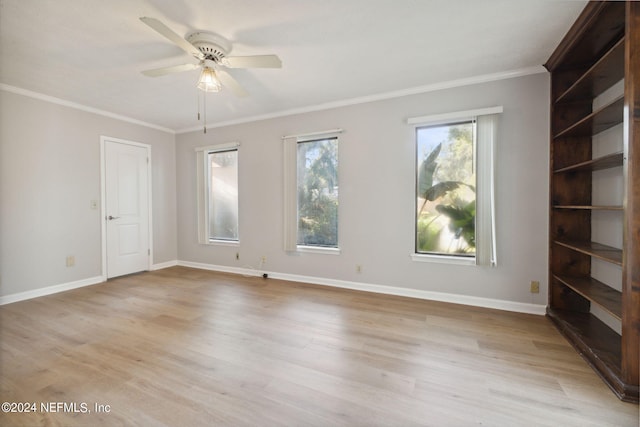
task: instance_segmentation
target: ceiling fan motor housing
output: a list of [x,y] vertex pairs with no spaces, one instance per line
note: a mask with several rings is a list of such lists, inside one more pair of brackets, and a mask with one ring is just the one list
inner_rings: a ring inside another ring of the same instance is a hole
[[230,53],[231,49],[231,43],[222,37],[214,33],[201,31],[197,31],[189,34],[186,36],[186,40],[198,49],[205,56],[204,60],[211,60],[217,63]]

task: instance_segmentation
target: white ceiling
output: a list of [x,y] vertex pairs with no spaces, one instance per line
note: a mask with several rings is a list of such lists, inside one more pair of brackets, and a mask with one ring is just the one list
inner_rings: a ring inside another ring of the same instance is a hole
[[233,55],[277,54],[283,61],[283,69],[230,70],[251,95],[246,98],[237,98],[227,90],[208,96],[208,121],[212,123],[230,122],[288,111],[310,109],[323,104],[330,104],[476,76],[531,68],[543,64],[584,6],[586,1],[536,0],[130,0],[0,0],[0,83],[54,97],[175,130],[183,130],[197,126],[197,70],[155,78],[142,76],[141,70],[193,62],[193,58],[138,20],[142,16],[156,17],[182,36],[194,30],[214,31],[233,42]]

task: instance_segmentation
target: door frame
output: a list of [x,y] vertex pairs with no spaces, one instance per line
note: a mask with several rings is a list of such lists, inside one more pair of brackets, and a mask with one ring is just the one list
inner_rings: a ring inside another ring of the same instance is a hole
[[107,247],[106,224],[106,164],[105,147],[107,143],[111,142],[144,148],[147,152],[148,164],[147,168],[148,182],[147,188],[148,196],[148,219],[149,253],[147,270],[152,271],[154,250],[153,247],[153,233],[152,210],[152,173],[151,150],[151,145],[128,140],[100,135],[100,153],[101,207],[101,228],[102,276],[107,281]]

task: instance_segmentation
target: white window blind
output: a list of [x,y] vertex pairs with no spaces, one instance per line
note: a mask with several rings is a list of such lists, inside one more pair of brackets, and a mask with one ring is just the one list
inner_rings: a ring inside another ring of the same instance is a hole
[[284,213],[283,217],[284,223],[284,250],[288,252],[294,252],[297,248],[297,166],[297,136],[289,136],[284,139]]
[[495,153],[497,130],[499,114],[490,114],[477,116],[477,185],[480,190],[476,202],[476,264],[485,266],[489,265],[493,266],[497,265],[495,216]]

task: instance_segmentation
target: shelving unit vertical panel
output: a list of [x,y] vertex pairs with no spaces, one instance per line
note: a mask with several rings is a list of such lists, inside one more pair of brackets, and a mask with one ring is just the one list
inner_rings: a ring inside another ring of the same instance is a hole
[[625,245],[623,264],[623,279],[622,348],[622,376],[625,383],[635,385],[635,394],[637,398],[640,379],[640,215],[640,2],[627,1],[626,8],[625,83],[625,119],[626,124],[623,137],[625,158],[623,169],[627,181],[626,192],[624,229]]
[[[591,221],[592,211],[586,210],[556,210],[553,215],[552,223],[550,228],[552,241],[576,241],[587,242],[591,241]],[[584,262],[589,264],[589,259]]]

